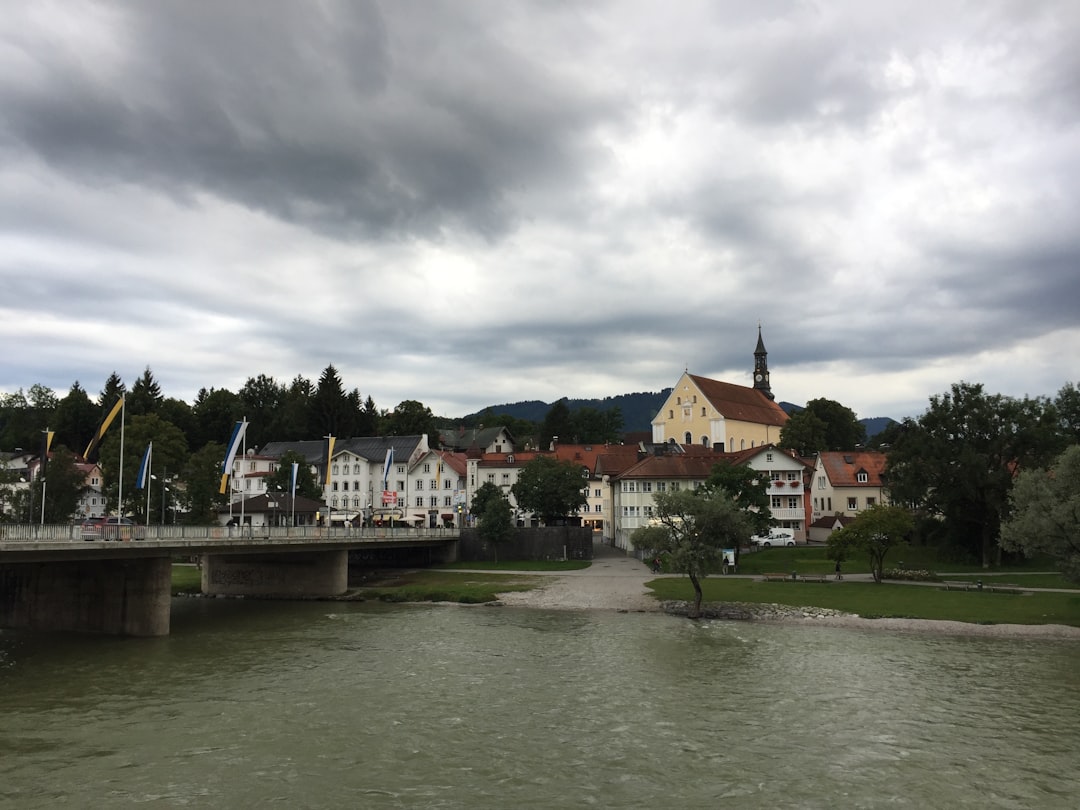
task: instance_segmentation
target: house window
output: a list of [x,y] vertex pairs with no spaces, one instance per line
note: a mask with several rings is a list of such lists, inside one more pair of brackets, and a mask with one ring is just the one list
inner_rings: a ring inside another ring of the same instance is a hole
[[825,487],[825,480],[824,476],[820,476],[817,480],[819,489],[824,489]]
[[645,505],[644,508],[644,515],[647,517],[652,517],[653,513],[653,505]]
[[786,475],[788,481],[796,481],[798,478],[798,473],[791,471]]
[[681,397],[677,397],[677,404],[680,404],[681,406]]
[[669,419],[673,419],[673,409],[669,409]]
[[332,491],[338,491],[339,487],[339,482],[333,480],[332,485]]
[[688,445],[692,443],[692,435],[688,430],[684,435],[684,443]]
[[858,511],[857,498],[855,497],[849,497],[847,501],[847,507],[848,511]]
[[417,491],[424,490],[423,481],[418,479],[415,483],[415,488]]
[[504,485],[509,485],[510,478],[509,473],[503,473],[501,477],[502,483]]
[[868,474],[865,472],[859,472],[856,477],[857,483],[868,483]]
[[423,466],[423,472],[426,473],[430,473],[431,469],[431,467],[430,463],[425,463]]
[[424,505],[424,501],[422,496],[417,496],[415,499],[415,506],[422,508]]
[[701,409],[701,416],[704,417],[706,416],[706,408],[703,406]]
[[827,498],[827,511],[832,511],[831,498],[831,496]]
[[342,482],[342,490],[344,491],[348,491],[349,489],[349,483],[347,480]]
[[780,496],[771,496],[770,500],[770,504],[771,508],[776,509],[782,508],[782,500]]
[[876,504],[876,497],[870,496],[866,498],[867,508],[873,508]]
[[680,490],[680,482],[676,481],[672,481],[674,482],[671,482],[671,490],[672,492],[676,492]]
[[486,477],[486,482],[489,483],[494,484],[495,482],[495,474],[493,473],[489,473]]
[[396,483],[398,492],[405,492],[405,480],[398,480]]
[[431,496],[429,499],[429,506],[434,508],[438,506],[438,496]]
[[649,481],[643,481],[641,485],[641,492],[651,493],[653,490],[653,482]]
[[445,496],[443,500],[443,506],[446,507],[450,507],[452,506],[451,499],[452,501],[451,496]]
[[799,509],[799,498],[796,496],[788,496],[788,509]]
[[594,492],[594,497],[597,498],[601,498],[602,496],[602,490],[600,489],[595,489]]
[[705,447],[709,447],[709,440],[708,436],[702,436],[701,444]]
[[667,482],[663,481],[658,481],[660,482],[656,482],[656,492],[666,492],[667,488]]
[[397,468],[397,474],[404,474],[406,470],[404,465],[398,465]]
[[594,511],[598,513],[602,512],[602,505],[597,503],[594,507]]
[[772,462],[773,460],[773,455],[770,451],[769,453],[766,453],[766,461],[768,462]]

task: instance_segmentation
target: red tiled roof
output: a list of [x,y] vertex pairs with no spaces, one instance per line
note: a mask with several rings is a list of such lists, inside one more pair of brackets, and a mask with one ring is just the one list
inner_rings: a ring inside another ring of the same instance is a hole
[[[877,488],[883,486],[882,476],[886,463],[886,454],[873,451],[826,451],[819,454],[822,465],[833,487],[868,487]],[[867,473],[867,482],[858,482],[857,477],[859,472]]]
[[690,374],[689,376],[713,406],[727,419],[767,425],[782,426],[787,422],[789,417],[778,404],[756,389],[715,380]]
[[705,480],[710,476],[713,468],[721,460],[717,457],[670,455],[648,456],[614,477],[621,479],[632,478],[659,478],[676,479],[674,478]]

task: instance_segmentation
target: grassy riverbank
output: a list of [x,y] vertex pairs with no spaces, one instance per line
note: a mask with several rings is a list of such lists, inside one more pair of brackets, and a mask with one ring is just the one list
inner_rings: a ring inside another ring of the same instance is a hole
[[[828,582],[824,583],[772,582],[732,577],[714,577],[703,581],[704,600],[708,602],[774,603],[798,607],[809,606],[835,609],[869,618],[896,617],[992,624],[1057,624],[1080,626],[1080,593],[1031,592],[1018,594],[944,590],[939,587],[885,583],[880,585],[869,582]],[[662,578],[648,582],[648,586],[660,600],[692,600],[693,587],[686,578]]]

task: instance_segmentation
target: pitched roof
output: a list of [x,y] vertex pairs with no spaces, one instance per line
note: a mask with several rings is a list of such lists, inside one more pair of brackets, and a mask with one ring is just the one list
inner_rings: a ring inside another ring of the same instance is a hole
[[[887,457],[882,452],[865,451],[822,451],[818,456],[821,465],[833,487],[871,487],[875,488],[883,486],[882,475],[886,465]],[[857,477],[860,472],[867,473],[867,482],[858,482]]]
[[[393,447],[395,459],[399,462],[407,461],[423,439],[422,434],[413,436],[357,437],[336,440],[334,448],[335,457],[344,452],[350,452],[371,462],[382,463],[385,459],[387,449]],[[260,449],[260,456],[279,459],[287,452],[292,451],[300,454],[310,465],[325,464],[325,441],[321,440],[289,441],[269,442]]]
[[770,400],[761,390],[687,374],[714,408],[727,419],[759,424],[782,426],[787,422],[789,417],[775,401]]
[[690,479],[703,480],[710,476],[713,468],[719,461],[718,457],[674,455],[649,455],[614,477],[619,479],[640,478]]

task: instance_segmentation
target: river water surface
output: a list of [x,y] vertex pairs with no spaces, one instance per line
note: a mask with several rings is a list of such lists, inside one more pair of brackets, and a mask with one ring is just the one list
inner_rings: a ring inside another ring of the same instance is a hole
[[169,638],[133,639],[0,632],[0,808],[77,807],[354,807],[358,808],[769,807],[1075,807],[1080,791],[1080,643],[970,638],[761,623],[697,622],[655,614],[505,608],[177,599]]

